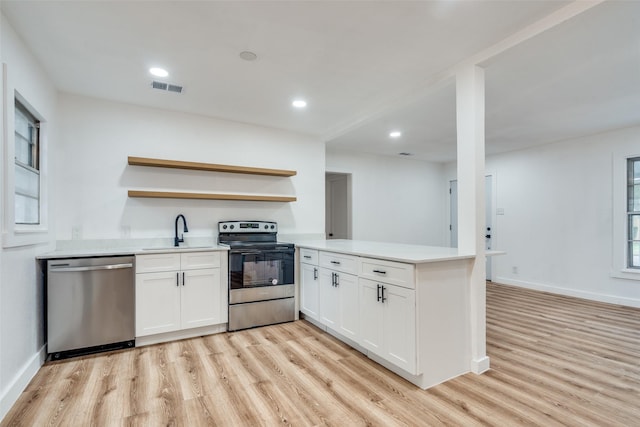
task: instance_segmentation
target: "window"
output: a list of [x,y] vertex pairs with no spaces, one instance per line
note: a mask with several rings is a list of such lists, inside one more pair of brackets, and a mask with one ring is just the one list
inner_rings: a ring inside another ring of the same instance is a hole
[[15,216],[14,220],[16,224],[40,224],[40,122],[25,108],[23,104],[15,100],[15,173],[14,177],[15,191],[14,201],[15,207]]
[[636,157],[627,159],[627,268],[640,269],[640,157]]

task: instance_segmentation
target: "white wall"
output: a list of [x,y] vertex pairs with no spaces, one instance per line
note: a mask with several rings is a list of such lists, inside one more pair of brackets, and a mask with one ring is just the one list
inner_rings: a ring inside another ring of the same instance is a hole
[[[628,128],[606,133],[488,157],[486,164],[487,173],[494,174],[497,208],[504,209],[504,215],[494,215],[494,249],[507,251],[505,255],[493,257],[493,281],[625,305],[640,306],[640,281],[620,279],[612,260],[613,245],[624,245],[624,239],[613,240],[614,233],[623,234],[624,230],[614,230],[613,181],[614,174],[624,174],[624,170],[613,170],[613,157],[639,154],[640,128]],[[455,164],[448,164],[447,179],[453,179],[455,175]],[[624,201],[615,214],[624,215]]]
[[445,220],[448,185],[444,179],[444,167],[440,164],[406,158],[399,158],[338,150],[327,150],[326,166],[327,172],[352,173],[352,238],[359,240],[381,241],[436,246],[447,246],[448,238],[448,220]]
[[[82,239],[100,239],[173,237],[175,216],[181,212],[186,216],[190,230],[184,238],[217,236],[217,221],[230,219],[273,220],[279,223],[281,233],[324,233],[324,144],[317,139],[288,132],[199,116],[140,107],[62,93],[60,97],[61,132],[62,138],[55,154],[56,166],[54,173],[58,184],[55,189],[57,226],[56,233],[58,240],[72,239],[74,226],[80,232]],[[127,165],[127,156],[134,156],[248,166],[297,170],[297,176],[288,178],[155,168]],[[296,195],[298,202],[286,203],[128,198],[127,189]]]
[[[53,233],[43,233],[42,238],[43,244],[0,248],[0,419],[5,415],[41,364],[44,356],[43,317],[43,290],[41,278],[36,272],[35,256],[53,248]],[[2,62],[7,65],[7,89],[4,95],[9,106],[13,105],[15,89],[25,97],[29,104],[47,121],[49,134],[47,140],[49,151],[55,149],[57,94],[54,87],[37,61],[29,52],[6,20],[2,16],[0,33],[1,45],[0,53]],[[3,202],[2,219],[1,224],[5,224],[5,209],[14,209],[5,202],[7,175],[12,172],[13,160],[6,155],[8,145],[3,145],[1,164],[2,172],[2,181],[0,198]],[[14,144],[13,134],[3,138],[3,144]],[[43,162],[51,161],[47,153],[42,152]],[[49,213],[49,227],[53,226],[50,208]],[[5,226],[2,231],[4,235],[11,232]],[[53,181],[48,179],[49,189]],[[11,115],[6,120],[14,120]]]

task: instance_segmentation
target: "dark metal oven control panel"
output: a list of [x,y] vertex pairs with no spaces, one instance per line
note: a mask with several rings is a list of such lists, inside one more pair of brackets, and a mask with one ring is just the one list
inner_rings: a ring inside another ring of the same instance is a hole
[[277,222],[253,221],[224,221],[218,223],[218,231],[221,233],[264,233],[266,232],[273,233],[277,232]]

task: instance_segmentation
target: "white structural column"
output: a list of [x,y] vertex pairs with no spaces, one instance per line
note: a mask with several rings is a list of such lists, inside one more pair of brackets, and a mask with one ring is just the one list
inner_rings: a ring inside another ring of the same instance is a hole
[[471,371],[479,374],[489,369],[489,359],[486,354],[486,277],[484,229],[485,225],[485,201],[484,196],[485,176],[485,111],[484,70],[473,64],[460,69],[456,75],[457,143],[458,214],[458,249],[463,252],[476,254],[469,276],[469,302],[471,345]]

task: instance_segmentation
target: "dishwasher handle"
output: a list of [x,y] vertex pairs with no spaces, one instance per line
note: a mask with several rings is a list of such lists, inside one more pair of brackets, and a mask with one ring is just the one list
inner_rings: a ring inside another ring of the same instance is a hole
[[78,272],[89,271],[108,270],[112,270],[130,268],[134,267],[132,263],[123,263],[121,264],[116,264],[93,266],[81,266],[77,267],[57,266],[51,266],[49,271],[53,273],[54,272]]

